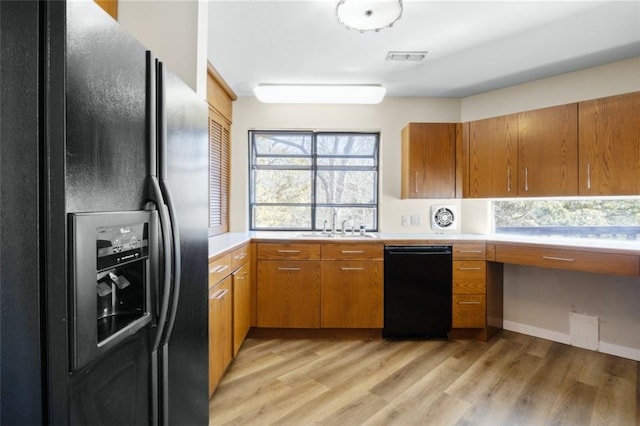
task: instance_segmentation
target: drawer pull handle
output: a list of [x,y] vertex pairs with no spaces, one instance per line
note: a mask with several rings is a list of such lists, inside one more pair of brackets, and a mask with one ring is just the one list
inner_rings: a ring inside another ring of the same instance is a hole
[[221,289],[215,293],[209,298],[212,300],[219,300],[223,298],[228,293],[228,289]]
[[277,252],[280,253],[300,253],[300,250],[284,249],[278,249]]
[[457,269],[461,271],[466,271],[471,270],[478,271],[482,269],[483,268],[477,267],[458,267]]
[[235,256],[234,259],[244,259],[247,255],[246,253],[242,253],[242,254]]
[[341,253],[346,254],[362,254],[365,252],[362,250],[341,250]]
[[481,305],[482,302],[476,301],[459,301],[458,304],[461,305]]
[[576,260],[572,258],[557,257],[551,256],[543,256],[543,259],[548,260],[560,261],[567,262],[573,262]]
[[482,250],[458,250],[458,253],[482,253]]
[[278,267],[277,269],[280,271],[300,271],[300,268],[292,267]]
[[344,271],[362,271],[366,268],[362,267],[341,267],[341,270]]
[[213,273],[219,273],[225,270],[230,266],[227,265],[220,265],[218,266],[213,268],[208,272]]

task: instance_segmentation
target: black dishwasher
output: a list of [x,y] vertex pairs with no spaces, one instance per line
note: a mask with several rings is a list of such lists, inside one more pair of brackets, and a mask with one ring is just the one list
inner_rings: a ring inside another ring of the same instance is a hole
[[452,314],[452,246],[386,246],[384,254],[384,320],[383,337],[390,339],[446,338],[451,328]]

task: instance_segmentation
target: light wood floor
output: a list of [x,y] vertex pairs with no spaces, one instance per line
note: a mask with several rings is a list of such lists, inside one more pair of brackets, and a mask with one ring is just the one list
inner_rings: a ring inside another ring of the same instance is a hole
[[640,425],[639,363],[624,359],[510,332],[503,331],[487,343],[472,341],[413,341],[301,339],[278,339],[248,338],[218,387],[210,403],[210,424],[261,425],[279,424],[288,425],[533,425]]

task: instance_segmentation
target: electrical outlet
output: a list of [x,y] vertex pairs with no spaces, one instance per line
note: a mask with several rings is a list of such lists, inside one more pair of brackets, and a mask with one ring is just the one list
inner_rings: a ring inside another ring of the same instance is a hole
[[419,215],[411,215],[410,222],[411,220],[411,226],[421,226],[422,224],[422,217]]
[[404,227],[410,226],[410,219],[409,215],[403,215],[401,225]]

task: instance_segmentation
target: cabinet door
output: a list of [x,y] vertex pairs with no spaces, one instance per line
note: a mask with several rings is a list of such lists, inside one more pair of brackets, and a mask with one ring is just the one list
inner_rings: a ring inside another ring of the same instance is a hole
[[579,195],[636,195],[640,193],[640,92],[582,102],[578,103],[579,127]]
[[383,261],[378,261],[322,261],[321,320],[322,327],[329,328],[382,328],[383,324]]
[[517,195],[518,184],[517,163],[517,114],[503,116],[470,122],[469,127],[469,196],[473,198],[496,197],[512,197]]
[[455,161],[456,125],[451,123],[411,123],[402,130],[402,175],[401,198],[455,198]]
[[229,276],[218,284],[209,289],[209,395],[211,396],[232,358],[232,278]]
[[257,327],[320,328],[320,261],[283,261],[261,260],[258,262],[257,311]]
[[210,235],[217,235],[228,232],[229,222],[229,209],[230,165],[231,128],[229,122],[213,108],[209,108],[209,213],[209,227]]
[[237,354],[249,330],[251,321],[251,293],[250,266],[246,263],[232,274],[233,278],[233,356]]
[[573,103],[554,107],[518,113],[518,196],[575,196],[578,192],[578,152],[577,129],[577,104]]

